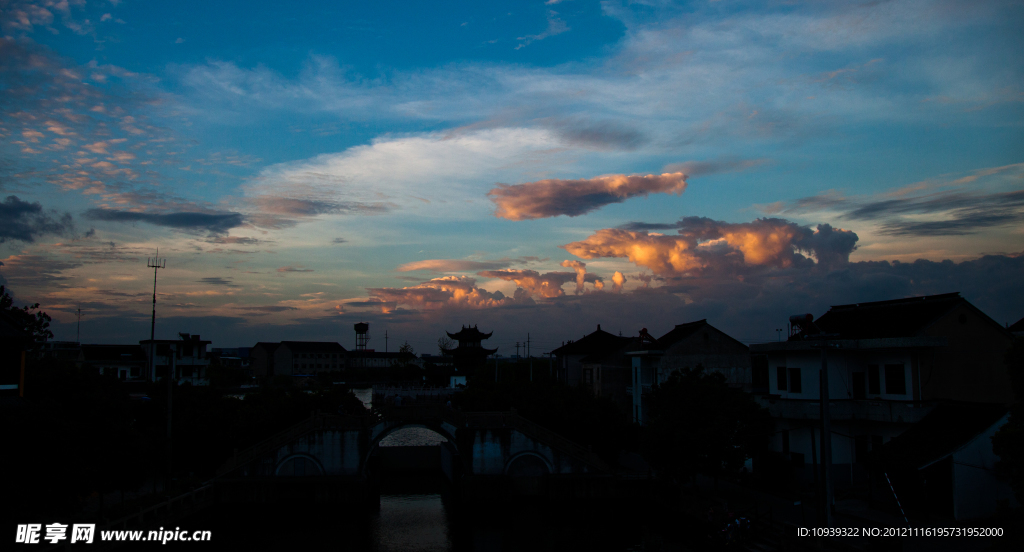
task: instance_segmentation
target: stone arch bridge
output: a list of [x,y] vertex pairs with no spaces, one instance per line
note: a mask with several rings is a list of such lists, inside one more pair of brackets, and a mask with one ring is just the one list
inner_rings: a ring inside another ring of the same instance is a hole
[[415,405],[387,408],[378,416],[357,417],[318,414],[251,448],[238,453],[221,467],[214,481],[224,501],[264,501],[289,497],[333,501],[344,501],[369,494],[374,478],[374,456],[381,440],[395,431],[409,427],[425,427],[445,437],[448,441],[441,444],[441,466],[447,478],[469,498],[498,498],[511,495],[532,495],[576,497],[617,496],[618,480],[611,467],[593,452],[519,415],[515,412],[460,413],[442,405]]

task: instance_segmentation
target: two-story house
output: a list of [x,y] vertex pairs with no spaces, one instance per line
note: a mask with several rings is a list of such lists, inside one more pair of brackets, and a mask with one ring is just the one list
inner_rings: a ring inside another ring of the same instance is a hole
[[187,382],[193,385],[209,385],[208,367],[211,361],[206,347],[213,341],[202,340],[199,334],[179,333],[180,340],[147,340],[139,341],[146,359],[152,359],[149,365],[148,377],[150,381],[155,381],[166,376],[173,366],[173,377],[179,385]]
[[646,417],[644,396],[649,393],[653,385],[665,382],[673,371],[702,367],[705,371],[723,374],[730,386],[750,391],[751,380],[751,356],[747,346],[708,323],[706,319],[677,325],[672,330],[655,340],[644,330],[626,354],[631,360],[632,375],[630,385],[632,396],[634,422],[643,424]]
[[1003,359],[1012,339],[1012,334],[956,293],[836,306],[814,321],[811,315],[792,316],[792,330],[788,341],[751,345],[751,353],[764,356],[765,362],[755,363],[751,380],[760,391],[756,397],[778,422],[772,449],[791,460],[797,478],[809,483],[814,476],[820,450],[822,421],[820,410],[822,365],[827,365],[833,480],[837,488],[866,482],[868,454],[922,420],[940,402],[1009,404],[1013,398]]

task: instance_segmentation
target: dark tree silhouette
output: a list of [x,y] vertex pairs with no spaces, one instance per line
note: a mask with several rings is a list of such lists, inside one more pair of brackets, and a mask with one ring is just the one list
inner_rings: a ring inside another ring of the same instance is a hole
[[667,381],[655,387],[650,395],[647,421],[641,438],[644,455],[661,477],[678,482],[692,479],[698,472],[717,477],[738,474],[747,459],[766,446],[774,425],[768,412],[757,405],[752,396],[740,390],[728,387],[724,376],[718,373],[708,373],[699,364],[697,368],[673,372]]
[[31,333],[36,342],[44,342],[54,336],[49,329],[51,317],[44,312],[38,311],[40,305],[37,303],[19,308],[14,305],[14,301],[4,286],[0,284],[0,312],[7,314],[11,319],[26,331]]

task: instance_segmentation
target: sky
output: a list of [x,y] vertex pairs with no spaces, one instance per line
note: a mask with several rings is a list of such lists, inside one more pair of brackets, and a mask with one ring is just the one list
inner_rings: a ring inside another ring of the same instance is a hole
[[642,327],[658,337],[680,324],[702,319],[746,343],[775,340],[792,313],[822,314],[835,305],[957,291],[1002,325],[1024,318],[1024,4],[1019,1],[621,1],[555,0],[472,2],[142,2],[135,0],[0,0],[0,280],[20,303],[41,303],[58,340],[76,340],[88,343],[130,343],[149,338],[154,274],[148,259],[167,259],[157,281],[157,339],[198,332],[216,347],[250,346],[259,341],[324,340],[354,346],[354,322],[369,322],[372,348],[393,350],[406,341],[419,353],[437,353],[437,338],[471,324],[495,335],[484,344],[508,355],[529,338],[535,356],[597,329],[636,336]]

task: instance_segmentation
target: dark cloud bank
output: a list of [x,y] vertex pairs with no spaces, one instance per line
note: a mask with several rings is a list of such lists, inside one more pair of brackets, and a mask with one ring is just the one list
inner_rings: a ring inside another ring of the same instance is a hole
[[10,239],[33,243],[37,237],[48,234],[67,236],[74,233],[74,223],[72,217],[69,213],[61,214],[54,210],[46,211],[38,202],[32,203],[23,201],[13,195],[7,197],[0,205],[0,244]]
[[154,225],[181,230],[208,231],[213,234],[220,234],[228,232],[232,228],[240,226],[244,223],[244,216],[238,213],[218,213],[178,212],[162,214],[125,211],[106,209],[89,209],[85,214],[86,219],[110,222],[142,222]]

